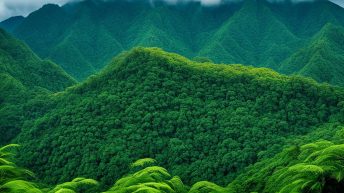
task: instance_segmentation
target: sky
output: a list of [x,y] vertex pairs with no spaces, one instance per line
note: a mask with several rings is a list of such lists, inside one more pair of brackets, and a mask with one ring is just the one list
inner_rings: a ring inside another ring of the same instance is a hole
[[[81,0],[0,0],[0,21],[1,21],[10,17],[19,15],[26,16],[30,13],[40,8],[41,7],[45,4],[50,3],[54,3],[60,5],[62,5],[69,2],[79,1]],[[196,1],[200,1],[203,3],[201,4],[209,5],[213,5],[218,3],[222,1],[223,0],[193,0]],[[330,0],[335,3],[336,3],[341,6],[344,7],[344,0]],[[295,1],[312,1],[310,0],[292,0]],[[179,1],[177,0],[166,0],[169,1]],[[232,1],[241,1],[239,0],[229,0]],[[274,1],[282,1],[280,0],[271,0]]]

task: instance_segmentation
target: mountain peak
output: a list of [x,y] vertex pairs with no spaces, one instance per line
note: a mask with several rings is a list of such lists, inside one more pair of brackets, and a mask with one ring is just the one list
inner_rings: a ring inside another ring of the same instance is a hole
[[263,68],[256,68],[239,64],[225,65],[227,64],[200,63],[193,61],[175,53],[167,52],[159,48],[153,47],[149,48],[143,47],[136,47],[128,51],[124,52],[115,57],[109,65],[104,68],[102,72],[97,75],[90,77],[85,83],[80,85],[76,90],[82,90],[87,87],[94,87],[88,85],[107,85],[110,80],[113,81],[133,79],[143,79],[150,74],[154,74],[179,73],[183,72],[190,75],[194,73],[203,75],[216,74],[216,76],[227,77],[239,76],[242,75],[253,78],[268,79],[276,79],[281,78],[281,75],[271,69]]
[[41,9],[56,9],[60,8],[60,6],[56,4],[50,3],[43,5]]
[[315,39],[324,38],[330,39],[336,42],[342,40],[344,37],[344,28],[340,26],[332,24],[333,23],[327,23],[320,31],[316,37],[315,35]]
[[[54,16],[59,13],[62,9],[59,5],[55,4],[53,4],[49,3],[44,5],[39,9],[29,14],[27,18],[31,18],[35,20],[39,19],[42,20],[46,17],[48,16],[50,17]],[[24,22],[26,21],[25,19]]]

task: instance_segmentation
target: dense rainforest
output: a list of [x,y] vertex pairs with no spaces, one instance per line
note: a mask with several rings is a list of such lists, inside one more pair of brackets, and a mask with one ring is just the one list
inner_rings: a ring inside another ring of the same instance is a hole
[[[168,53],[156,48],[136,48],[118,56],[100,73],[91,77],[82,83],[71,87],[64,91],[45,96],[44,100],[36,97],[26,103],[22,113],[29,112],[36,117],[24,121],[20,134],[12,141],[22,145],[15,160],[21,165],[31,169],[44,184],[54,184],[72,180],[77,177],[81,176],[98,180],[100,187],[109,187],[114,181],[130,171],[129,164],[142,158],[153,158],[173,175],[179,176],[187,186],[206,180],[224,186],[244,172],[246,167],[257,162],[271,157],[289,145],[301,145],[306,142],[313,142],[312,136],[320,135],[313,140],[323,139],[332,140],[331,136],[341,129],[344,118],[343,105],[343,89],[325,84],[319,84],[310,79],[295,76],[287,77],[268,69],[231,65],[214,64],[207,62],[201,63],[189,60],[176,54]],[[322,131],[328,131],[326,136]],[[307,139],[297,141],[303,137]]]
[[[332,192],[330,193],[342,192],[344,187],[343,176],[344,171],[343,168],[344,164],[343,159],[344,149],[343,138],[344,130],[341,128],[333,138],[336,142],[332,142],[324,140],[299,146],[295,146],[287,148],[274,157],[258,163],[252,166],[240,176],[226,187],[222,187],[211,182],[205,181],[201,181],[189,186],[183,183],[180,177],[171,175],[165,168],[158,166],[156,160],[149,158],[144,158],[131,163],[129,173],[117,180],[108,190],[102,193],[128,193],[132,192],[141,193],[224,193],[267,192],[278,192],[282,193],[299,192]],[[13,162],[13,149],[19,146],[14,144],[5,146],[0,149],[0,169],[1,173],[0,188],[1,192],[21,193],[25,192],[34,193],[74,193],[81,192],[90,193],[101,192],[103,189],[96,180],[79,177],[67,182],[56,185],[45,185],[40,183],[34,182],[35,176],[31,171],[19,167]]]
[[[272,3],[266,0],[255,0],[233,1],[236,3],[224,3],[218,6],[203,6],[198,2],[193,2],[174,4],[169,4],[162,1],[133,1],[119,0],[113,1],[89,0],[59,6],[51,4],[45,6],[26,17],[14,17],[2,22],[0,26],[10,31],[17,37],[23,40],[42,58],[48,58],[59,64],[76,79],[83,80],[91,74],[98,71],[108,63],[114,55],[137,46],[159,47],[165,50],[175,52],[191,58],[196,57],[207,57],[217,63],[236,63],[271,68],[281,73],[288,74],[298,74],[310,77],[320,82],[324,82],[344,86],[343,75],[342,55],[344,51],[341,43],[332,41],[343,35],[344,15],[344,9],[333,3],[326,0],[314,1],[304,1],[295,4],[290,1]],[[322,77],[320,72],[326,72],[326,76]],[[307,58],[299,57],[306,54]],[[327,25],[336,26],[331,28]]]
[[25,17],[12,17],[0,23],[0,49],[0,192],[9,193],[239,193],[253,192],[266,193],[341,193],[344,188],[344,57],[344,9],[328,1],[321,1],[294,3],[290,1],[274,3],[263,0],[247,0],[206,7],[197,2],[170,4],[159,1],[121,1],[85,0],[60,6],[49,4]]
[[251,166],[240,176],[227,186],[223,187],[208,181],[200,181],[190,186],[184,184],[181,178],[177,176],[172,176],[165,168],[158,166],[156,160],[149,158],[144,158],[136,161],[130,164],[128,173],[116,181],[106,192],[96,180],[79,177],[67,182],[56,185],[49,185],[37,183],[37,179],[31,171],[19,167],[13,162],[14,148],[18,148],[18,145],[12,144],[0,148],[0,192],[19,193],[76,193],[80,192],[89,193],[101,192],[106,193],[130,193],[132,192],[141,193],[228,193],[265,192],[295,193],[310,192],[318,193],[322,192],[341,193],[344,187],[343,174],[344,161],[343,163],[344,146],[343,141],[344,127],[341,128],[330,138],[334,141],[321,140],[316,142],[302,145],[296,145],[285,149],[280,153],[273,157],[257,163]]

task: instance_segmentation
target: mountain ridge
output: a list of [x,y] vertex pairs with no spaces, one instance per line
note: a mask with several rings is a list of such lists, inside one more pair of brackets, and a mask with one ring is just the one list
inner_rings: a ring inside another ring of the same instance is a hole
[[[190,58],[197,57],[208,57],[217,63],[239,63],[270,68],[279,71],[281,64],[301,48],[307,47],[308,43],[326,23],[333,23],[339,26],[344,26],[344,9],[327,1],[306,2],[294,4],[290,3],[270,3],[266,1],[245,1],[237,3],[225,4],[212,7],[205,7],[198,3],[190,3],[171,5],[164,2],[156,2],[152,5],[145,1],[136,2],[118,1],[101,2],[91,1],[86,1],[70,4],[60,7],[56,5],[48,5],[34,12],[27,17],[13,30],[13,34],[28,43],[34,51],[44,58],[48,58],[58,63],[69,73],[78,80],[82,80],[98,71],[111,60],[113,56],[136,46],[161,47],[166,50],[184,55]],[[314,73],[302,74],[312,77]],[[47,34],[44,38],[40,38],[41,34]],[[48,24],[45,20],[41,18],[49,18]],[[316,76],[312,78],[319,80]],[[51,14],[45,17],[47,13]]]
[[[271,3],[264,1],[247,1],[211,7],[205,7],[198,3],[189,3],[173,5],[162,2],[156,2],[152,5],[145,1],[140,2],[114,1],[104,2],[86,1],[70,4],[60,7],[56,5],[47,5],[29,15],[12,31],[16,36],[25,41],[42,57],[55,61],[74,77],[81,80],[98,71],[111,60],[113,56],[136,46],[161,47],[166,50],[184,55],[190,58],[206,56],[217,63],[237,63],[271,68],[280,72],[281,65],[299,49],[307,47],[310,41],[326,23],[332,23],[339,26],[344,26],[344,9],[326,1],[317,1],[313,3]],[[317,72],[302,73],[319,81],[319,77],[311,77]],[[342,84],[336,80],[330,83]],[[42,18],[50,18],[48,22]],[[47,34],[42,39],[41,34]]]
[[296,72],[298,74],[306,76],[311,76],[316,80],[320,82],[326,82],[342,86],[343,84],[342,73],[344,72],[341,66],[344,66],[343,62],[341,62],[344,58],[340,56],[342,56],[344,52],[344,48],[342,44],[344,37],[344,28],[339,26],[334,25],[329,23],[312,39],[308,46],[298,51],[283,63],[280,70],[282,72],[289,74]]

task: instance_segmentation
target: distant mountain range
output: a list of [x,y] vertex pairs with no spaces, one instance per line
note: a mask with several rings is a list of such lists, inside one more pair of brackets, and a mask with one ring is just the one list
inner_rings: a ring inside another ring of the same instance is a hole
[[[238,3],[225,4],[214,7],[204,7],[197,2],[171,5],[161,2],[150,3],[145,1],[113,1],[107,2],[92,0],[87,0],[78,3],[68,4],[61,7],[54,5],[47,5],[32,13],[26,18],[19,17],[11,18],[2,22],[1,26],[23,40],[42,58],[48,58],[59,64],[69,73],[77,79],[81,80],[98,71],[118,53],[136,46],[150,46],[158,47],[184,55],[190,58],[199,57],[206,57],[217,63],[236,63],[271,68],[279,72],[287,74],[298,74],[308,76],[320,82],[325,82],[343,86],[343,68],[341,54],[344,50],[338,43],[338,38],[343,38],[344,9],[337,5],[328,1],[307,2],[294,4],[289,2],[279,3],[272,3],[262,0],[248,0]],[[332,49],[321,53],[320,49]]]

